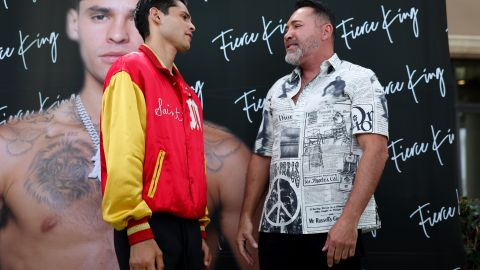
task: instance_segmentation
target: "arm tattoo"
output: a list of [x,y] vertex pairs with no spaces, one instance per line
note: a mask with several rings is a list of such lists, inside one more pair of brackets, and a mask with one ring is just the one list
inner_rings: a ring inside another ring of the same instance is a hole
[[204,140],[205,148],[205,153],[207,170],[213,172],[217,172],[222,171],[225,159],[232,155],[236,152],[241,148],[241,142],[234,137],[230,135],[226,138],[222,138],[214,140],[209,139],[205,138]]

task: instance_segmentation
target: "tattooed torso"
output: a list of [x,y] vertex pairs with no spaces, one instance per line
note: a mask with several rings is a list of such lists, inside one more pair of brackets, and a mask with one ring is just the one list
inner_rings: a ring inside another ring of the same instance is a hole
[[112,228],[101,220],[101,189],[99,179],[89,179],[88,175],[93,167],[91,160],[96,150],[75,111],[72,101],[66,101],[54,110],[37,114],[26,119],[16,121],[0,127],[0,269],[118,269],[113,248]]

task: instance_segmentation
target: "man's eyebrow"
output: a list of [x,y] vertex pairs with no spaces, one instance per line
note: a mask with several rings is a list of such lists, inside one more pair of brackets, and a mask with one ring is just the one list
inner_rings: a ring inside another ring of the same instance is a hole
[[87,12],[96,13],[101,13],[106,14],[110,13],[112,9],[110,8],[98,6],[97,5],[95,6],[89,7],[87,10]]
[[293,20],[287,23],[288,24],[292,24],[300,22],[301,24],[302,20],[296,19],[297,20]]

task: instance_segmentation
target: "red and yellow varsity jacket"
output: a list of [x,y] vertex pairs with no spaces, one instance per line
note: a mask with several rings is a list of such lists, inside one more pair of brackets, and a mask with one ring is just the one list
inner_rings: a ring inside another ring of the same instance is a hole
[[101,128],[101,172],[103,200],[102,205],[103,219],[118,230],[127,229],[130,245],[154,238],[148,222],[152,213],[169,213],[182,218],[200,220],[202,234],[205,238],[205,227],[209,220],[206,211],[206,179],[203,134],[203,116],[199,99],[174,66],[172,72],[163,66],[153,51],[143,43],[138,51],[119,58],[112,66],[106,76],[102,101]]

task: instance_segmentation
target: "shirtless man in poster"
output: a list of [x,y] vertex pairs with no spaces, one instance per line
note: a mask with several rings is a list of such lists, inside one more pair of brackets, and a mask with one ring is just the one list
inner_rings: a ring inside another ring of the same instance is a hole
[[[96,176],[88,174],[95,168],[91,160],[96,153],[97,147],[92,141],[86,127],[98,133],[98,127],[104,78],[109,67],[120,55],[136,50],[143,41],[133,23],[133,15],[137,0],[77,0],[67,14],[67,35],[79,45],[80,53],[85,68],[83,86],[78,96],[64,101],[58,106],[50,110],[40,112],[20,120],[14,120],[0,127],[0,270],[19,269],[69,269],[102,270],[119,269],[113,247],[113,231],[111,226],[103,222],[100,209],[101,201],[100,183]],[[81,115],[88,116],[82,121]]]

